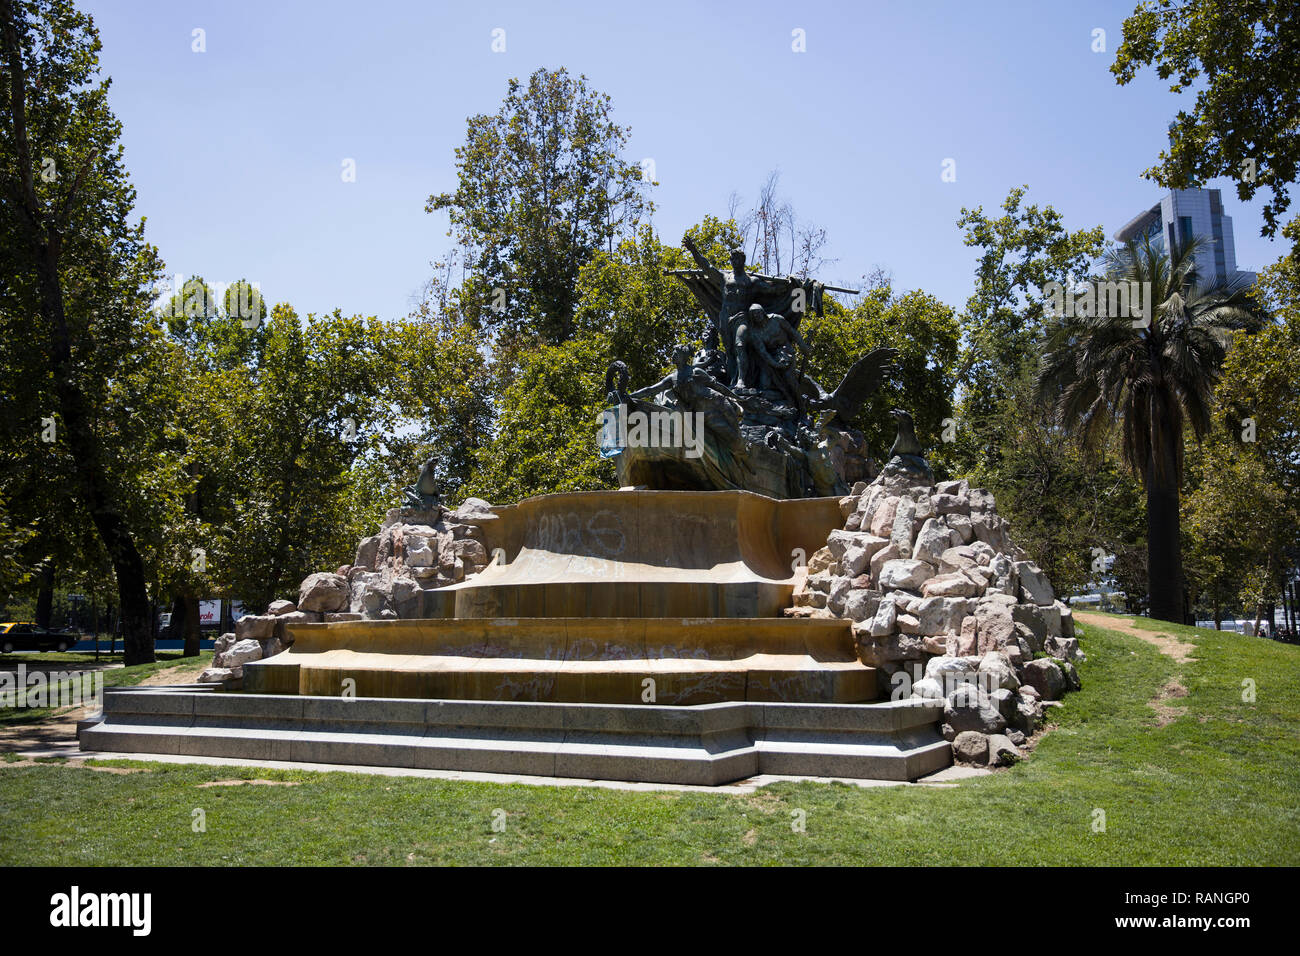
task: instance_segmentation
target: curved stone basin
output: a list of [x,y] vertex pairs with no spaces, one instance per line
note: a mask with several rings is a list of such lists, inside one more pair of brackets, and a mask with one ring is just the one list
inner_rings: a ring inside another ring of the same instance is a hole
[[470,580],[425,594],[428,616],[466,618],[517,617],[775,617],[789,604],[794,585],[793,564],[824,545],[828,533],[842,521],[835,498],[779,500],[743,491],[630,491],[558,493],[529,499],[516,505],[492,509],[498,518],[484,526],[484,543],[498,560]]
[[794,588],[794,566],[819,548],[842,518],[835,498],[778,500],[748,492],[612,491],[549,495],[493,509],[494,518],[478,522],[484,544],[498,559],[484,571],[461,584],[422,592],[423,615],[416,619],[350,621],[289,626],[294,643],[286,653],[244,665],[244,689],[255,693],[404,698],[679,704],[743,701],[850,703],[876,699],[877,673],[858,661],[849,621],[783,618]]

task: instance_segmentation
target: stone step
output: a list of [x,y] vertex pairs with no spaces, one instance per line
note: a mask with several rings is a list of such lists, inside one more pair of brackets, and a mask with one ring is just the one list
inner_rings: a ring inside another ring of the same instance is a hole
[[286,653],[244,665],[244,690],[254,693],[330,696],[341,694],[349,680],[357,697],[505,700],[640,704],[652,686],[656,703],[690,705],[732,700],[840,703],[870,702],[879,696],[878,674],[858,661],[848,620],[765,618],[623,618],[520,618],[363,621],[296,625],[290,629],[296,641]]
[[548,702],[384,699],[145,691],[124,688],[106,691],[102,721],[81,731],[82,750],[128,753],[153,753],[671,783],[717,785],[763,773],[908,781],[949,765],[952,751],[936,729],[942,708],[932,702],[915,700],[868,704],[803,704],[732,702],[687,706],[552,703]]

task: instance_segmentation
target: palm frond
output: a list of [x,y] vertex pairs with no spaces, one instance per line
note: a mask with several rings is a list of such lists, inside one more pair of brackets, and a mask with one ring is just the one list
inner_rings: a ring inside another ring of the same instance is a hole
[[1188,425],[1198,437],[1210,429],[1214,390],[1233,335],[1257,330],[1268,320],[1242,281],[1204,283],[1196,262],[1205,240],[1195,237],[1166,251],[1161,240],[1146,237],[1107,250],[1100,263],[1104,281],[1135,283],[1150,290],[1146,326],[1134,326],[1130,317],[1101,315],[1062,319],[1044,347],[1034,384],[1039,401],[1051,410],[1053,420],[1091,447],[1119,422],[1121,452],[1128,465],[1146,481],[1165,483],[1181,481],[1183,433]]

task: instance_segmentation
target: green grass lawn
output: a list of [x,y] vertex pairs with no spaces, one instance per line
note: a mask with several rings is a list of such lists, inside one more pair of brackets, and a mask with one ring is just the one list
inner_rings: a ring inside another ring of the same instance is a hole
[[[729,864],[1280,865],[1300,862],[1300,649],[1257,638],[1163,625],[1157,629],[1193,639],[1195,661],[1180,665],[1138,638],[1094,627],[1080,628],[1088,661],[1079,668],[1085,687],[1052,714],[1057,724],[1028,760],[1008,770],[944,788],[777,783],[751,795],[667,792],[638,793],[575,787],[539,787],[361,775],[113,762],[145,771],[121,775],[64,765],[8,766],[0,762],[0,865],[241,864]],[[1149,702],[1175,677],[1188,693],[1166,702],[1187,712],[1161,727]],[[256,778],[294,785],[201,786],[212,781]],[[195,810],[203,810],[207,832],[193,832]],[[504,811],[505,831],[493,832],[493,811]],[[1246,680],[1254,682],[1254,703],[1242,701]],[[807,822],[803,833],[791,827],[800,812]]]
[[[133,686],[159,672],[182,664],[195,663],[210,664],[214,651],[206,650],[196,657],[184,658],[179,651],[157,653],[158,660],[148,664],[102,669],[104,687]],[[26,663],[29,674],[37,669],[47,672],[60,671],[72,674],[91,673],[84,667],[96,664],[93,653],[71,652],[63,653],[49,652],[0,656],[0,662],[9,670],[16,670],[18,663]],[[1,707],[0,712],[0,727],[11,727],[42,722],[55,713],[55,708],[37,707]],[[103,653],[98,664],[103,665],[120,662],[121,655],[111,658]],[[60,681],[61,686],[71,681]]]

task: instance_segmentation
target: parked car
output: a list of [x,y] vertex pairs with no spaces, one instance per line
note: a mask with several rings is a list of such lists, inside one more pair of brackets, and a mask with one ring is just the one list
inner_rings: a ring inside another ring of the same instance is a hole
[[61,652],[66,651],[77,642],[79,636],[66,630],[50,630],[30,622],[9,622],[0,624],[0,653],[8,654],[21,650],[35,650],[43,652],[53,650]]

